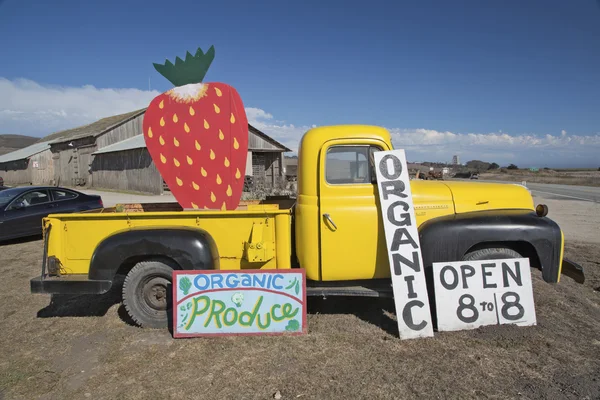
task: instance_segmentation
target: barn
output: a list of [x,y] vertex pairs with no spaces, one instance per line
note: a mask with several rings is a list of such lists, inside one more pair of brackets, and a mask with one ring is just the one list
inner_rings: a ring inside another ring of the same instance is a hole
[[142,133],[142,122],[145,109],[142,109],[128,113],[104,118],[90,124],[67,130],[54,133],[43,139],[50,142],[50,147],[54,169],[54,177],[56,185],[69,186],[85,186],[90,187],[94,186],[92,179],[91,168],[93,158],[92,153],[98,150]]
[[[92,153],[93,161],[91,165],[91,181],[96,188],[107,188],[128,191],[161,194],[165,187],[164,183],[147,149],[143,135],[140,134],[130,138],[102,148]],[[249,124],[249,145],[246,166],[246,175],[251,176],[253,181],[268,187],[272,187],[276,185],[279,179],[283,179],[285,172],[283,154],[291,150]]]
[[4,180],[5,186],[28,185],[48,185],[53,183],[54,176],[52,158],[49,141],[35,143],[26,147],[0,156],[0,175]]

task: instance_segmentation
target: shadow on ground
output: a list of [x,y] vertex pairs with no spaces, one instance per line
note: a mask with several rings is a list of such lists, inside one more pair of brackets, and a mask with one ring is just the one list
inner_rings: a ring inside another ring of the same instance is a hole
[[354,315],[364,321],[377,326],[389,334],[394,336],[398,336],[398,326],[395,317],[395,308],[393,298],[348,297],[337,296],[324,299],[320,297],[308,297],[307,314],[316,314],[334,315],[347,314]]

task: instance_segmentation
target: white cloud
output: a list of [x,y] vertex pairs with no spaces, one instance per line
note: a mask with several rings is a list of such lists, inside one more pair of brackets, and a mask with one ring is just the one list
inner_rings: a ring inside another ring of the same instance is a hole
[[43,136],[52,132],[89,123],[104,117],[132,111],[146,106],[159,92],[134,89],[103,89],[88,85],[81,87],[66,87],[47,85],[43,86],[31,80],[19,79],[12,81],[0,77],[0,130],[5,133],[25,134],[35,136]]
[[[586,135],[571,135],[562,129],[558,135],[542,134],[524,134],[510,135],[503,131],[488,133],[460,133],[419,128],[415,129],[390,127],[395,148],[405,148],[410,161],[449,161],[455,153],[463,160],[479,159],[502,164],[515,163],[520,166],[583,166],[596,167],[600,150],[600,134]],[[104,117],[132,111],[146,106],[160,92],[135,89],[103,89],[88,85],[81,87],[64,87],[39,84],[30,80],[21,79],[12,81],[0,77],[0,133],[12,133],[42,136],[52,132],[89,123]],[[299,126],[283,121],[276,120],[273,115],[258,107],[246,107],[248,122],[296,152],[300,138],[311,126]]]

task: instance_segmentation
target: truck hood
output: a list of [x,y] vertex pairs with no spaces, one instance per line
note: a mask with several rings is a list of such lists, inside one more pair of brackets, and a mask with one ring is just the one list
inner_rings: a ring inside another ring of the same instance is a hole
[[496,209],[535,209],[532,197],[528,189],[520,185],[511,183],[466,182],[458,181],[432,181],[412,180],[411,185],[416,209],[424,207],[429,209],[428,205],[453,204],[455,213],[460,213]]
[[445,181],[442,183],[449,188],[452,194],[456,213],[495,209],[535,209],[532,197],[528,189],[521,185],[510,183],[465,182],[451,181]]

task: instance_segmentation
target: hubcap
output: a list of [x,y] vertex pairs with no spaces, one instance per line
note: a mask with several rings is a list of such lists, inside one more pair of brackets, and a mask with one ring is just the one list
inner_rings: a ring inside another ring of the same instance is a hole
[[144,284],[143,295],[145,301],[148,306],[155,310],[163,311],[167,309],[167,286],[170,282],[166,279],[161,277],[153,277]]

